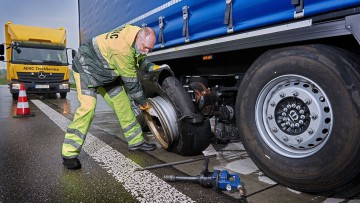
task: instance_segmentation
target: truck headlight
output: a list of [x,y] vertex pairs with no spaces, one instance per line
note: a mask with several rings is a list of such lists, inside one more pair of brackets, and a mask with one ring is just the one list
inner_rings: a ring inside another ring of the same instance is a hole
[[20,84],[12,84],[12,89],[20,89]]
[[60,84],[59,87],[59,89],[69,89],[69,84]]

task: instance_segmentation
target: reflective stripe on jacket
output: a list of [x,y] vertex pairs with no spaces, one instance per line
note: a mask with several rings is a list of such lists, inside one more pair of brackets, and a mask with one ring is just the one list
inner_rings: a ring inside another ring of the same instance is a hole
[[127,26],[113,30],[107,33],[102,34],[94,38],[88,43],[80,47],[78,56],[75,58],[74,63],[78,72],[82,75],[84,75],[84,82],[89,85],[87,86],[94,87],[102,86],[113,81],[120,76],[123,81],[125,89],[128,93],[138,104],[145,104],[145,98],[142,93],[142,89],[137,77],[137,68],[141,68],[147,71],[152,69],[153,64],[143,58],[145,57],[137,52],[134,47],[135,38],[140,29],[140,27],[128,25]]

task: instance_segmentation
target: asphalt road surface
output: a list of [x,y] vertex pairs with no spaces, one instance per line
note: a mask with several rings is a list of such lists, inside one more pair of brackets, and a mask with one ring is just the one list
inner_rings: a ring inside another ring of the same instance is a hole
[[[77,100],[75,91],[71,91],[66,99],[54,98],[40,98],[34,95],[28,95],[31,113],[35,116],[27,118],[15,118],[17,101],[13,101],[7,86],[0,86],[0,203],[5,202],[204,202],[208,203],[217,202],[239,202],[240,196],[237,191],[218,191],[208,188],[204,188],[195,183],[183,182],[163,182],[163,175],[187,175],[192,176],[199,175],[202,169],[204,161],[200,161],[152,170],[139,171],[135,172],[134,169],[159,164],[196,158],[202,156],[184,157],[165,151],[158,144],[158,149],[152,152],[129,152],[117,120],[113,112],[99,96],[95,116],[86,140],[79,158],[82,164],[82,169],[75,171],[67,170],[62,166],[61,148],[64,137],[64,132],[71,121],[74,113],[79,104]],[[241,183],[247,191],[247,202],[359,202],[360,186],[359,182],[355,180],[352,184],[333,193],[313,194],[302,193],[280,185],[263,175],[248,156],[241,143],[237,142],[226,145],[212,144],[203,154],[218,154],[210,159],[209,170],[225,170],[240,175]],[[157,143],[149,132],[145,138],[152,143]]]

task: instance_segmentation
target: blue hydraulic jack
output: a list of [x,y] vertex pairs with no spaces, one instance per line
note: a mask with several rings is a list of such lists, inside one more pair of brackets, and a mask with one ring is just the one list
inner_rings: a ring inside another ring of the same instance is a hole
[[200,175],[194,176],[184,176],[170,175],[166,175],[164,176],[164,180],[168,182],[183,181],[187,181],[196,182],[200,183],[201,186],[209,188],[213,188],[215,190],[222,190],[233,191],[237,190],[240,192],[241,202],[247,202],[246,199],[245,191],[241,184],[239,175],[237,174],[231,174],[226,170],[218,171],[220,170],[215,170],[211,173],[210,171],[209,173],[208,166],[209,161],[208,157],[205,161],[203,169]]

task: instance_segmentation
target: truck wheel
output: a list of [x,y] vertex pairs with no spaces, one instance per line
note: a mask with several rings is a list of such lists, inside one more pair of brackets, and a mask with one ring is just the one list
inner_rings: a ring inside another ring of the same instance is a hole
[[[174,76],[165,78],[161,85],[164,91],[165,95],[159,95],[148,99],[151,105],[158,114],[159,117],[150,116],[149,114],[144,114],[149,127],[162,147],[167,150],[182,155],[188,156],[201,154],[201,152],[209,146],[211,139],[211,134],[210,123],[208,119],[198,118],[199,115],[195,114],[195,109],[188,93],[183,88],[179,81]],[[191,115],[189,117],[184,115]]]
[[64,93],[60,93],[60,97],[63,99],[65,99],[67,95],[67,92],[62,92]]
[[284,185],[301,191],[312,192],[331,190],[348,182],[360,172],[360,96],[359,92],[360,84],[359,63],[352,55],[341,49],[324,45],[310,45],[284,48],[269,51],[259,57],[247,72],[238,92],[236,107],[237,124],[245,147],[250,156],[257,166],[267,175],[274,180]]
[[12,93],[12,99],[14,100],[18,100],[18,98],[19,94],[17,93]]
[[147,125],[144,115],[141,111],[140,114],[137,115],[136,118],[139,123],[141,126],[143,132],[149,132],[150,130]]

